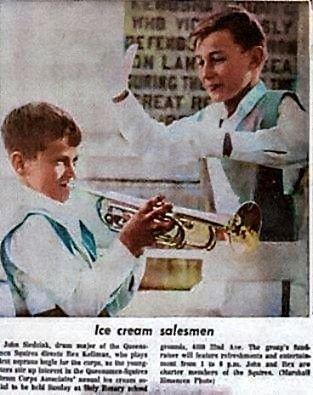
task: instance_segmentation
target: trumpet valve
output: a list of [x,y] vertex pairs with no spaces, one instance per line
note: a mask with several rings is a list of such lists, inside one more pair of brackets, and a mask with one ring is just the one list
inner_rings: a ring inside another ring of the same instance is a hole
[[180,218],[179,220],[181,224],[182,224],[185,229],[190,230],[194,228],[194,222],[188,219],[184,218]]

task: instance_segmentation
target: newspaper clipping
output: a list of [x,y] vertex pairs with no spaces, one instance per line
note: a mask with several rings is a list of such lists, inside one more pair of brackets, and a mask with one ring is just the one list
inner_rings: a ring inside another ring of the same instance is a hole
[[171,394],[248,395],[254,392],[262,394],[312,394],[312,333],[309,244],[310,20],[310,1],[127,0],[50,0],[0,1],[0,110],[1,116],[0,237],[0,393]]

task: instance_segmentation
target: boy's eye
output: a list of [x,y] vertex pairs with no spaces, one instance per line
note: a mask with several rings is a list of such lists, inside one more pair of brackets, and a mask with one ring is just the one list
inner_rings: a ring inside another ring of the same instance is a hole
[[[207,62],[212,65],[212,64],[221,63],[225,61],[226,61],[226,57],[224,55],[218,54],[211,54],[213,55],[209,55]],[[205,66],[205,59],[200,57],[196,57],[196,65],[201,68]]]
[[[56,162],[56,167],[59,168],[64,169],[67,165],[68,164],[63,161],[64,160],[60,160]],[[72,163],[72,167],[75,168],[77,164],[77,160],[74,160]]]
[[56,169],[55,167],[57,176],[58,179],[61,178],[65,171],[65,165],[63,161],[57,161],[56,164]]
[[219,54],[215,54],[210,57],[211,61],[217,63],[222,62],[226,60],[225,56],[223,56]]

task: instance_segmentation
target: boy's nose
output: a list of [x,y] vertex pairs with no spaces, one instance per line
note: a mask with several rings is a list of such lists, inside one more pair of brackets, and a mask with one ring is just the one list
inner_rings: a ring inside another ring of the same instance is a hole
[[199,76],[200,80],[204,81],[205,79],[209,79],[213,78],[215,74],[215,70],[214,67],[211,62],[208,61],[207,60],[199,70]]
[[76,179],[76,176],[75,169],[74,165],[69,165],[71,166],[67,166],[66,171],[66,175],[68,179]]
[[202,70],[202,74],[201,76],[203,80],[206,79],[210,79],[214,77],[214,68],[209,64],[211,63],[206,63]]

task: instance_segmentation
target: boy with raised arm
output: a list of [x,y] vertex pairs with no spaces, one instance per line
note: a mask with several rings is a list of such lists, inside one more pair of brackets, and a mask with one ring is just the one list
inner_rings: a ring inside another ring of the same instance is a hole
[[[230,7],[221,12],[212,14],[202,20],[192,34],[195,45],[195,53],[199,77],[212,103],[192,116],[181,119],[167,127],[149,117],[127,88],[113,98],[114,106],[120,130],[138,154],[149,152],[149,158],[161,159],[163,167],[167,160],[187,164],[206,156],[213,190],[216,211],[233,213],[240,203],[249,200],[254,200],[260,205],[263,215],[261,240],[278,241],[298,240],[299,230],[303,225],[303,182],[308,152],[308,128],[307,115],[294,92],[269,90],[261,80],[260,76],[267,57],[266,37],[260,24],[255,16],[238,7]],[[134,54],[132,47],[126,57],[124,71],[125,77],[131,70],[131,59]]]
[[[162,218],[171,208],[171,204],[165,201],[163,197],[151,198],[126,224],[119,236],[101,258],[98,253],[94,236],[84,223],[69,212],[65,203],[70,195],[70,182],[75,176],[75,166],[77,159],[77,148],[81,141],[81,130],[70,115],[54,105],[42,102],[30,103],[15,109],[5,118],[2,127],[2,137],[12,165],[21,185],[16,195],[20,203],[20,208],[11,213],[10,225],[1,243],[1,260],[6,276],[1,285],[9,286],[11,293],[8,297],[8,305],[14,306],[16,316],[40,315],[55,316],[84,316],[113,315],[128,304],[140,281],[140,262],[136,258],[142,253],[143,247],[154,244],[154,234],[171,229],[171,222]],[[12,201],[11,206],[17,203]]]

